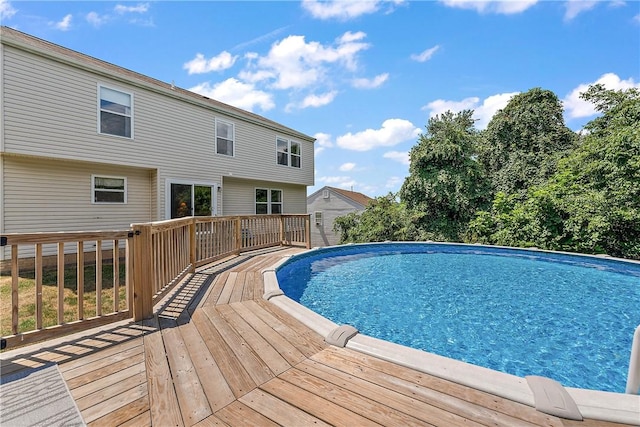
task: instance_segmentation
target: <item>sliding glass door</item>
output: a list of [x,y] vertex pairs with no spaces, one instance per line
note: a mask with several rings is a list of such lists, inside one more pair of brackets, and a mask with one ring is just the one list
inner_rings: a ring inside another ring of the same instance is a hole
[[170,181],[168,184],[168,205],[169,211],[168,218],[174,219],[189,216],[211,216],[215,215],[217,210],[216,193],[218,187],[217,184],[199,184]]

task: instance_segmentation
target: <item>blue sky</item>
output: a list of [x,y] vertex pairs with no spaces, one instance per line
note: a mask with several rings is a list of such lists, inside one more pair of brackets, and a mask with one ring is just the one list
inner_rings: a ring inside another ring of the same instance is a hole
[[476,127],[482,130],[497,110],[504,107],[512,95],[537,87],[551,90],[564,102],[566,125],[577,131],[595,115],[593,109],[578,98],[580,92],[597,81],[613,89],[640,87],[640,1],[481,1],[453,0],[431,1],[242,1],[152,2],[14,1],[0,0],[0,17],[2,24],[109,62],[256,113],[317,138],[315,146],[315,186],[309,188],[309,194],[325,185],[360,191],[372,197],[398,191],[408,173],[408,153],[431,117],[447,110],[475,109]]

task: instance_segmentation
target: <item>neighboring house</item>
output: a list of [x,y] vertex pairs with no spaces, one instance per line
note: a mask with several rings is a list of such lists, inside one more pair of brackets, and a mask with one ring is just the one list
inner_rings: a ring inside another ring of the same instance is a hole
[[314,183],[314,138],[253,113],[245,111],[3,26],[0,35],[0,233],[127,229],[130,224],[193,215],[224,215],[306,213],[306,188]]
[[340,236],[333,231],[333,227],[335,218],[353,212],[360,212],[364,210],[372,199],[362,193],[326,186],[307,197],[307,212],[311,214],[311,243],[312,247],[318,247],[335,245],[339,243]]

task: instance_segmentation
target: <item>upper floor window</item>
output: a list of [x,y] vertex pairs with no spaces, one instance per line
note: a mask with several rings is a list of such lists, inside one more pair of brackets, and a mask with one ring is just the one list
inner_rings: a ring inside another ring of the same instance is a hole
[[133,95],[128,93],[102,86],[99,86],[99,133],[106,134],[129,138],[133,138],[133,129],[132,125],[133,115]]
[[126,183],[126,178],[122,177],[100,176],[92,175],[92,203],[115,203],[122,204],[126,203],[127,198]]
[[270,189],[255,189],[255,205],[256,214],[282,214],[283,207],[282,190]]
[[283,138],[277,137],[277,163],[280,165],[289,166],[299,168],[301,167],[301,147],[300,143]]
[[230,156],[234,156],[234,138],[235,140],[234,131],[234,124],[232,123],[216,119],[215,123],[216,131],[216,153]]

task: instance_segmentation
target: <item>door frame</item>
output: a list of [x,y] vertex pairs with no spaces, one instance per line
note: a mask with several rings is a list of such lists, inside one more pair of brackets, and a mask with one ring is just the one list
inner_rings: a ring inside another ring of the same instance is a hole
[[219,183],[211,181],[193,180],[185,179],[165,178],[165,198],[164,203],[165,219],[171,219],[171,184],[190,185],[192,190],[192,200],[191,215],[193,215],[195,206],[194,205],[194,196],[195,186],[207,186],[212,188],[212,216],[217,216],[218,212],[218,192],[220,191],[221,187]]

